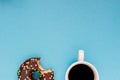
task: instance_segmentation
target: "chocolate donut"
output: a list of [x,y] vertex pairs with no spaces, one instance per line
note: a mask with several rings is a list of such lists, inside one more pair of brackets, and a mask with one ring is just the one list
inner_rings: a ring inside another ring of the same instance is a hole
[[48,80],[54,80],[54,74],[53,70],[49,69],[51,70],[46,70],[43,68],[42,67],[39,63],[40,62],[40,58],[36,58],[35,57],[31,58],[27,60],[24,62],[23,61],[23,65],[22,63],[19,69],[17,74],[18,76],[18,80],[35,80],[37,79],[34,78],[33,74],[34,72],[38,72],[40,74],[38,79],[36,80]]

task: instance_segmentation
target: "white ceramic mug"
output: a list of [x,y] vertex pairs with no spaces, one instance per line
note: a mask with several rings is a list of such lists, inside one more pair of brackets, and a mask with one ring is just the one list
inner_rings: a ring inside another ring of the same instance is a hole
[[84,51],[83,50],[79,50],[78,55],[78,61],[74,63],[67,69],[65,77],[65,80],[69,80],[69,76],[68,78],[70,70],[76,65],[81,64],[87,65],[93,72],[94,76],[94,80],[99,80],[99,75],[96,69],[93,65],[88,62],[84,61]]

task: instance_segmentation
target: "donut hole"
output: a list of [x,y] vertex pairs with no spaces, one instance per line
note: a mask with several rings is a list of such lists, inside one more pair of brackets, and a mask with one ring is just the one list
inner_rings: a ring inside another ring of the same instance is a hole
[[39,80],[41,76],[41,74],[39,72],[35,71],[34,73],[33,71],[33,76],[34,80]]

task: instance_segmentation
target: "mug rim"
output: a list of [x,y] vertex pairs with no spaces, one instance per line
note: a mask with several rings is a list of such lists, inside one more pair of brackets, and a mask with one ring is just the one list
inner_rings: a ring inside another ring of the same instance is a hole
[[75,62],[69,66],[69,67],[66,72],[65,76],[65,80],[69,80],[68,77],[69,72],[75,65],[82,64],[86,65],[91,68],[94,74],[95,78],[94,80],[99,80],[99,75],[97,70],[91,63],[84,61],[79,61]]

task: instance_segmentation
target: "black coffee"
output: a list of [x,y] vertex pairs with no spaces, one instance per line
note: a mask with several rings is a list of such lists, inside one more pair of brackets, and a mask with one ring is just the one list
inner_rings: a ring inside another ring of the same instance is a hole
[[69,80],[94,80],[94,74],[91,68],[86,65],[82,64],[77,64],[79,65],[75,65],[70,71],[68,75]]

